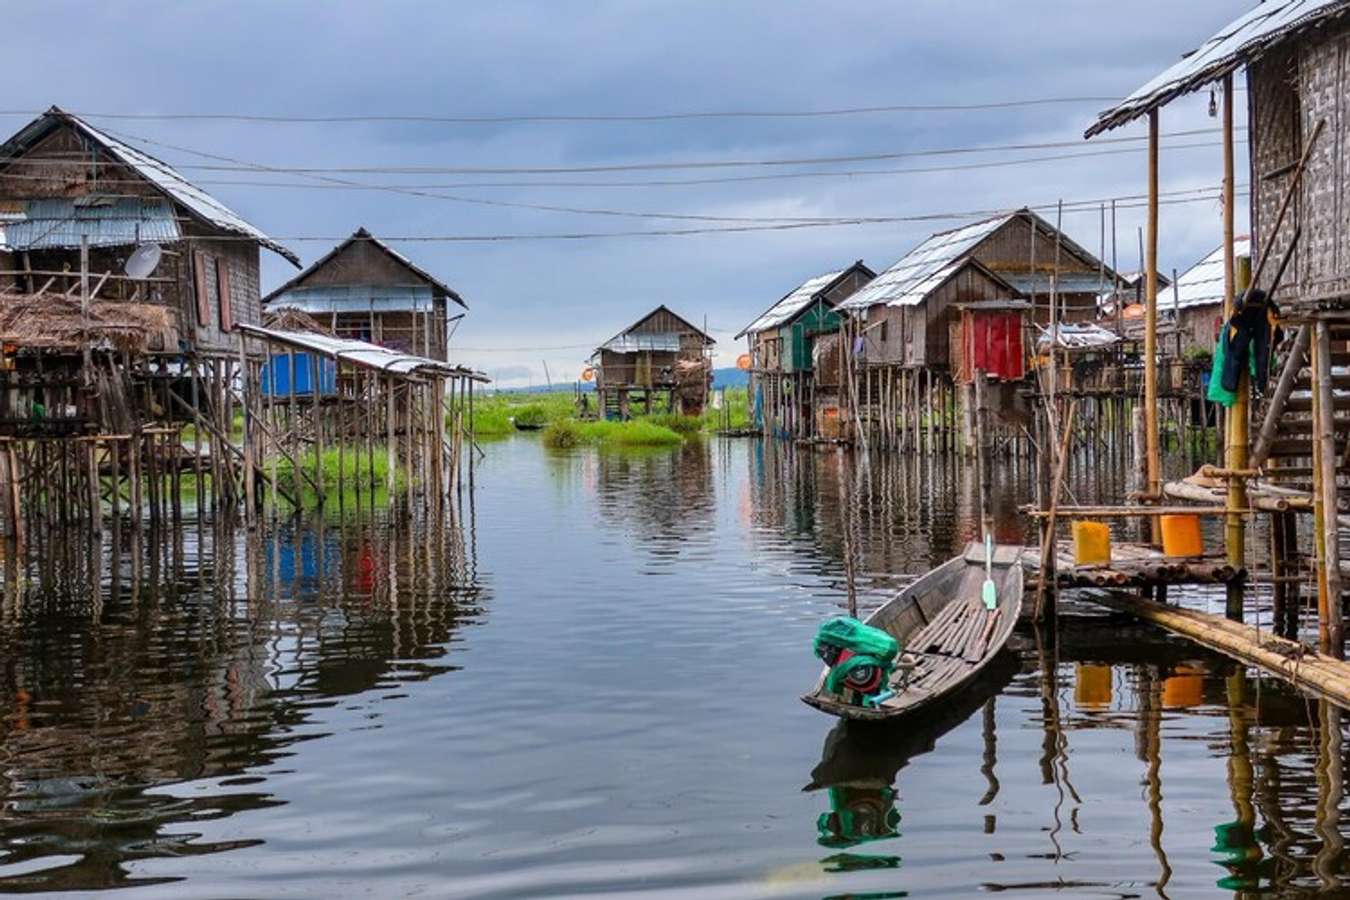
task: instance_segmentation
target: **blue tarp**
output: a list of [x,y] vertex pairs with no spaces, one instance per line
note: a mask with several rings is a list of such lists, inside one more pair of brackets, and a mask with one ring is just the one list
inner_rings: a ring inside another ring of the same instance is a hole
[[[281,354],[270,356],[262,374],[262,394],[281,397],[290,395],[293,381],[295,395],[300,396],[311,396],[313,391],[313,367],[310,353],[298,351],[293,354],[295,372],[291,371],[291,355]],[[320,396],[330,396],[336,394],[336,365],[333,360],[319,357],[319,386]],[[275,382],[275,393],[272,387]]]

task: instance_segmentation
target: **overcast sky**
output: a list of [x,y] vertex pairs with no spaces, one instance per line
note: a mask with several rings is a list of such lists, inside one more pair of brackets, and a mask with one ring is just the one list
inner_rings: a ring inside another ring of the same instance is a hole
[[[1124,96],[1251,6],[1236,0],[1097,2],[898,0],[844,3],[779,0],[592,0],[588,2],[153,2],[91,4],[49,1],[6,9],[6,65],[12,72],[2,105],[15,112],[59,104],[159,155],[309,262],[360,225],[388,238],[582,233],[725,227],[738,221],[621,216],[479,205],[452,197],[613,212],[722,217],[759,225],[815,217],[917,217],[1139,195],[1145,188],[1142,143],[1082,142],[1082,132],[1104,105],[1099,99],[992,111],[890,112],[811,118],[698,118],[642,122],[310,123],[99,118],[95,113],[214,113],[271,116],[618,116],[735,111],[771,112]],[[724,366],[741,350],[732,336],[761,310],[806,278],[860,259],[881,271],[928,234],[971,218],[682,236],[480,242],[394,241],[396,247],[461,292],[471,308],[452,342],[452,353],[511,385],[542,381],[545,361],[554,381],[576,379],[591,348],[660,303],[711,328]],[[564,168],[841,157],[1063,141],[1071,147],[841,163],[530,174],[266,173],[188,151],[277,168]],[[1220,206],[1210,199],[1163,207],[1160,267],[1184,269],[1220,244]],[[1216,134],[1164,139],[1162,191],[1217,186],[1222,166]],[[1162,132],[1215,128],[1207,92],[1175,102],[1163,111]],[[1119,269],[1138,267],[1138,208],[1117,214]],[[1128,152],[960,171],[894,172],[1124,148]],[[1101,244],[1096,208],[1065,215],[1065,231],[1093,250]],[[438,197],[333,186],[325,177],[378,186],[409,185]],[[288,277],[289,264],[265,252],[264,291]],[[720,183],[620,186],[613,183],[765,177]],[[1141,137],[1138,123],[1106,137]],[[18,113],[4,116],[7,132],[24,124]],[[1247,182],[1244,153],[1237,180]]]

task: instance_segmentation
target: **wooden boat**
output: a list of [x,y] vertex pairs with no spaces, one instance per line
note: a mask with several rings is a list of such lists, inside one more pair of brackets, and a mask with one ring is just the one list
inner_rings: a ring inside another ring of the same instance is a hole
[[889,685],[894,694],[874,707],[865,707],[824,689],[827,672],[823,672],[814,690],[802,697],[804,702],[822,711],[847,719],[886,720],[912,714],[955,692],[974,679],[1005,646],[1017,623],[1023,600],[1022,546],[999,546],[994,549],[992,575],[997,588],[997,608],[987,610],[980,594],[986,576],[984,546],[972,543],[961,557],[954,558],[906,587],[868,617],[865,623],[890,633],[900,643],[901,652]]
[[542,423],[525,423],[512,419],[514,428],[519,431],[538,431],[544,429],[546,426]]

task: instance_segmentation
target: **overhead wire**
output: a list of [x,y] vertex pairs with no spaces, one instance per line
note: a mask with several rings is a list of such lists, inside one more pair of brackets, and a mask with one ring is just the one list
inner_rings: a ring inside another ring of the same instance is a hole
[[[222,121],[276,124],[350,124],[373,123],[475,124],[550,123],[631,123],[729,119],[797,119],[830,118],[897,113],[992,111],[1043,106],[1118,102],[1119,97],[1095,96],[1034,98],[966,103],[922,104],[893,104],[808,110],[726,110],[621,114],[504,114],[494,115],[372,114],[310,115],[242,113],[138,113],[87,111],[72,111],[73,115],[95,119],[152,121]],[[3,116],[34,116],[43,114],[47,110],[11,109],[0,111]]]
[[[595,232],[556,232],[485,234],[380,235],[385,243],[484,243],[557,240],[562,241],[639,237],[654,237],[785,231],[813,228],[846,227],[864,225],[916,223],[939,221],[974,221],[1012,212],[1024,208],[1035,211],[1047,211],[1057,208],[1055,203],[1022,207],[1013,207],[889,216],[873,216],[824,221],[752,224],[723,226]],[[1128,195],[1123,197],[1063,202],[1066,213],[1095,211],[1101,203],[1117,199],[1117,209],[1143,208],[1147,203],[1143,195]],[[1210,186],[1165,193],[1160,196],[1197,194],[1201,196],[1173,196],[1159,201],[1161,206],[1201,202],[1215,202],[1221,198],[1221,186]],[[300,235],[268,236],[272,241],[303,242],[336,242],[346,240],[350,235]],[[228,241],[256,242],[257,238],[249,235],[214,234],[197,236],[185,235],[180,240],[213,242]],[[1248,196],[1248,190],[1235,191],[1235,197]],[[104,217],[104,222],[118,217]]]
[[[1121,148],[939,166],[879,169],[807,171],[685,179],[617,181],[545,181],[417,183],[405,184],[336,184],[317,182],[291,182],[221,179],[194,180],[195,185],[259,187],[324,190],[360,190],[381,191],[396,188],[406,190],[433,190],[493,188],[601,188],[672,187],[817,178],[841,178],[851,180],[864,177],[974,171],[1086,158],[1143,153],[1149,148],[1142,146]],[[1168,151],[1222,147],[1221,141],[1169,144]],[[6,178],[36,181],[51,180],[49,175],[6,174]],[[143,184],[140,179],[113,179],[100,177],[99,184]]]
[[[553,174],[736,168],[767,168],[859,162],[872,162],[911,158],[971,155],[987,153],[1069,148],[1084,146],[1081,137],[1067,140],[911,150],[877,153],[787,158],[688,160],[597,164],[573,166],[525,166],[503,167],[466,166],[297,166],[232,162],[228,164],[185,163],[175,167],[200,171],[257,171],[261,168],[273,173],[310,175],[391,174]],[[1136,144],[1146,140],[1146,136],[1118,136],[1094,139],[1094,144]],[[1161,137],[1170,138],[1219,134],[1217,127],[1168,132]],[[82,160],[41,160],[44,165],[87,165]],[[0,161],[4,165],[38,164],[39,160],[26,160],[20,157]],[[158,143],[146,138],[132,139]]]

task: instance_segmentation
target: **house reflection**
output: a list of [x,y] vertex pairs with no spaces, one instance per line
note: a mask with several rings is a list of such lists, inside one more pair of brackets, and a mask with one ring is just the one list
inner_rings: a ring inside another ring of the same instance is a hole
[[[9,579],[0,624],[0,811],[0,891],[37,886],[52,890],[82,890],[148,883],[127,867],[137,859],[210,853],[248,844],[203,841],[194,820],[229,816],[286,802],[267,791],[264,771],[299,741],[316,737],[308,725],[317,700],[423,679],[454,669],[445,648],[457,631],[482,619],[488,596],[462,531],[458,526],[427,524],[395,528],[383,521],[333,524],[310,519],[253,535],[222,521],[186,528],[153,544],[134,541],[91,568],[58,555],[29,565],[62,571],[58,578]],[[102,579],[77,583],[89,571],[105,573]]]

